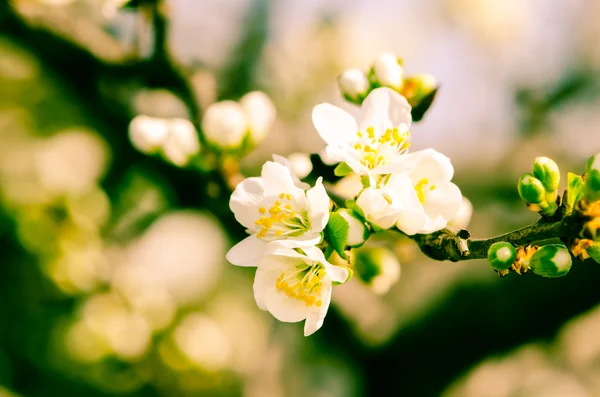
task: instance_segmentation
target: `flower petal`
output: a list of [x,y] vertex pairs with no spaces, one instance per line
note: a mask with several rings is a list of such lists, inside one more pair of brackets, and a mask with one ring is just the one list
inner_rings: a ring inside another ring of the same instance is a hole
[[384,129],[397,127],[403,132],[409,130],[412,120],[411,111],[411,107],[403,96],[391,89],[386,87],[382,87],[374,90],[370,93],[364,101],[361,108],[360,124],[359,126],[361,131],[365,130],[369,127],[374,127],[376,131],[383,133]]
[[396,223],[400,208],[394,207],[384,198],[382,189],[366,188],[359,196],[356,202],[356,204],[363,212],[367,221],[381,228],[386,229],[390,228]]
[[251,230],[255,230],[255,222],[259,215],[258,212],[258,208],[264,197],[264,188],[263,179],[256,177],[252,177],[246,179],[237,185],[230,199],[230,208],[234,214],[237,221],[245,227]]
[[256,237],[256,235],[251,235],[232,247],[226,255],[226,259],[233,264],[237,266],[257,266],[261,258],[265,254],[267,247],[267,242],[264,241]]
[[291,161],[285,157],[273,153],[272,157],[275,162],[280,164],[287,168],[290,173],[293,180],[296,186],[301,189],[306,190],[310,188],[310,185],[306,183],[301,181],[294,171]]
[[261,176],[263,180],[264,186],[265,196],[276,196],[283,192],[288,193],[296,192],[297,190],[302,191],[294,185],[294,181],[290,172],[284,165],[271,161],[267,161],[262,168]]
[[424,178],[428,179],[430,183],[437,184],[450,181],[453,177],[454,171],[453,167],[449,158],[433,149],[426,149],[421,151],[415,152],[406,156],[409,157],[408,161],[415,161],[413,169],[411,173],[411,177],[414,183],[415,183]]
[[325,318],[330,304],[331,298],[331,287],[324,290],[321,296],[322,304],[317,310],[311,311],[307,315],[304,328],[304,336],[310,336],[315,332],[322,327]]
[[356,121],[353,116],[342,109],[330,104],[325,103],[317,105],[313,110],[312,115],[313,123],[317,131],[323,140],[329,145],[337,146],[348,142],[355,137],[358,130]]
[[330,199],[322,183],[322,177],[319,177],[314,187],[308,190],[306,193],[309,205],[308,210],[309,219],[311,223],[311,229],[313,232],[320,233],[325,227],[329,219],[329,213]]
[[266,311],[267,309],[265,302],[265,297],[267,293],[269,286],[274,286],[277,278],[277,273],[264,270],[259,268],[256,272],[253,287],[254,294],[255,300],[259,308]]
[[453,183],[449,182],[437,185],[435,189],[429,192],[424,204],[425,211],[430,218],[434,219],[438,216],[442,217],[447,221],[448,221],[455,217],[461,207],[462,201],[462,195],[460,189]]
[[307,317],[309,310],[304,301],[297,299],[288,297],[285,293],[276,289],[275,284],[275,279],[271,285],[266,286],[265,302],[264,302],[267,309],[277,320],[284,322],[296,322],[304,320]]
[[419,233],[421,233],[427,221],[427,215],[422,211],[420,211],[409,209],[400,212],[396,225],[398,229],[408,235],[413,235]]

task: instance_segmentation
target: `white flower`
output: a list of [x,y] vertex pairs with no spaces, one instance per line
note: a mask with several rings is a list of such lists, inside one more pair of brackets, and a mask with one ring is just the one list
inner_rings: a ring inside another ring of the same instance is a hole
[[457,213],[451,220],[448,225],[456,228],[461,229],[467,228],[470,222],[473,210],[473,206],[469,199],[463,197],[461,205]]
[[409,140],[409,130],[411,123],[411,108],[406,99],[394,91],[388,88],[379,88],[372,91],[363,102],[359,116],[357,120],[347,112],[330,104],[320,104],[315,107],[312,114],[313,122],[318,132],[327,144],[326,153],[331,159],[340,162],[346,162],[353,171],[360,175],[372,175],[389,173],[391,164],[407,151],[410,145]]
[[248,123],[246,115],[240,103],[230,100],[225,100],[213,104],[208,107],[203,115],[202,126],[203,133],[207,141],[220,148],[225,148],[234,149],[240,147],[248,131]]
[[200,146],[196,130],[194,126],[189,120],[180,118],[173,118],[169,119],[157,118],[144,115],[138,115],[130,122],[129,129],[129,137],[133,145],[140,151],[147,154],[153,154],[161,151],[167,160],[179,166],[184,166],[195,155],[200,151]]
[[303,245],[309,246],[317,244],[321,239],[321,233],[329,220],[329,208],[330,200],[319,177],[314,187],[306,191],[295,184],[293,176],[285,166],[274,162],[266,162],[263,166],[261,176],[248,178],[241,182],[236,188],[231,197],[230,207],[239,223],[243,225],[251,235],[233,247],[227,254],[227,259],[232,263],[239,266],[255,266],[260,258],[264,254],[268,242],[278,240],[291,240],[298,241]]
[[409,235],[434,232],[446,227],[449,221],[456,216],[462,203],[462,195],[458,187],[451,181],[454,171],[449,158],[432,149],[427,149],[406,156],[404,164],[405,169],[392,174],[386,185],[394,194],[393,200],[400,203],[401,209],[396,226],[402,231]]
[[286,167],[290,173],[293,179],[296,186],[300,188],[305,190],[311,187],[310,185],[300,180],[300,177],[305,177],[309,174],[312,169],[312,164],[309,157],[302,153],[296,153],[288,156],[288,158],[275,154],[272,156],[274,161]]
[[330,303],[333,282],[345,282],[348,277],[348,270],[328,263],[320,249],[313,246],[309,247],[285,246],[280,242],[270,244],[270,249],[260,260],[254,281],[254,293],[257,304],[260,309],[268,311],[277,319],[284,322],[297,322],[305,320],[304,335],[308,336],[318,330],[322,325]]
[[271,129],[276,117],[276,109],[270,98],[264,93],[260,91],[256,91],[246,94],[241,98],[240,103],[246,115],[248,124],[250,137],[255,145],[263,141]]
[[377,80],[381,85],[390,87],[398,90],[403,87],[404,71],[401,65],[399,64],[398,59],[393,53],[381,53],[376,59],[374,63],[373,69]]
[[338,78],[338,84],[342,94],[346,95],[353,99],[357,99],[366,95],[370,87],[370,84],[367,77],[364,72],[359,69],[354,68],[345,70]]
[[356,204],[362,211],[367,221],[380,228],[387,229],[395,224],[400,230],[409,235],[420,233],[431,233],[446,227],[449,221],[456,216],[462,203],[462,196],[458,187],[451,182],[454,171],[449,159],[433,149],[428,149],[405,156],[402,162],[395,163],[395,169],[383,186],[379,188],[367,188],[359,196]]

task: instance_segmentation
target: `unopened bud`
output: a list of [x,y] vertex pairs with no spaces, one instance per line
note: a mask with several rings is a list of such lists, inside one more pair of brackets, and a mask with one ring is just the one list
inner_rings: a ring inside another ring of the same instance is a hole
[[587,162],[586,166],[585,183],[585,196],[593,201],[600,200],[600,152],[590,158]]
[[368,94],[370,87],[370,83],[364,72],[359,69],[354,68],[345,70],[338,78],[338,85],[343,95],[353,100],[359,100],[364,98]]
[[202,128],[204,136],[208,142],[217,147],[224,149],[236,149],[241,146],[248,130],[248,122],[244,111],[241,105],[237,102],[229,100],[225,100],[211,105],[205,111],[202,122]]
[[545,189],[549,193],[554,193],[558,189],[560,181],[560,171],[558,165],[551,159],[547,157],[539,157],[534,160],[533,167],[533,175],[541,182]]
[[572,264],[571,256],[567,247],[561,244],[550,244],[541,247],[532,255],[529,264],[531,271],[536,274],[545,277],[561,277],[568,273]]
[[276,109],[271,99],[263,92],[259,91],[255,91],[247,94],[241,98],[240,103],[246,115],[250,137],[254,145],[256,145],[263,141],[270,131],[274,123],[276,116]]
[[533,204],[541,204],[545,202],[545,190],[544,186],[541,181],[531,174],[527,173],[521,176],[518,183],[518,191],[520,196],[525,202]]
[[404,78],[404,70],[398,58],[393,53],[381,53],[376,59],[374,63],[373,68],[376,80],[380,85],[389,87],[398,90],[402,89]]
[[168,135],[168,124],[167,120],[143,115],[138,115],[130,122],[128,131],[130,140],[134,147],[143,153],[150,154],[158,152],[161,148]]
[[437,87],[437,80],[432,74],[420,74],[409,77],[404,80],[404,84],[401,93],[409,102],[411,106],[415,106],[419,104],[423,98],[432,93]]
[[392,285],[398,281],[401,271],[400,263],[394,254],[387,249],[382,247],[371,247],[369,248],[361,248],[355,252],[354,266],[355,272],[363,282],[365,282],[376,294],[383,294],[389,291]]
[[347,244],[351,247],[359,247],[368,239],[369,235],[369,230],[364,223],[356,214],[351,211],[344,208],[337,211],[348,223],[349,227],[348,237]]
[[499,271],[505,270],[509,268],[514,264],[517,257],[517,252],[514,246],[507,242],[496,242],[489,247],[488,254],[488,261],[493,269]]
[[200,146],[197,132],[194,126],[189,120],[179,118],[168,120],[168,136],[163,145],[163,154],[165,158],[174,164],[180,166],[186,165],[192,157],[200,151]]

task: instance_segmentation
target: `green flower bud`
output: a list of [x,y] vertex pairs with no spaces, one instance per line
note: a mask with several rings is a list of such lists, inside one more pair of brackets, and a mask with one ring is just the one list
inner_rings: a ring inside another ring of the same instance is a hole
[[539,157],[534,160],[533,167],[533,174],[537,179],[541,181],[547,193],[554,193],[558,189],[560,181],[560,171],[558,165],[551,159],[547,157]]
[[594,201],[600,199],[600,152],[587,161],[586,167],[585,182],[585,194],[589,199]]
[[491,266],[495,270],[500,271],[508,269],[515,261],[517,256],[517,252],[513,245],[507,242],[496,242],[489,247],[488,254],[488,260]]
[[393,284],[399,279],[401,271],[400,264],[395,255],[387,249],[382,247],[370,247],[356,250],[354,264],[355,274],[376,293],[381,294],[386,293]]
[[561,277],[568,273],[572,264],[571,256],[567,247],[561,244],[550,244],[541,247],[533,254],[528,265],[535,274],[545,277]]
[[348,234],[347,245],[354,248],[359,247],[368,239],[370,234],[369,230],[363,221],[359,216],[352,211],[345,208],[335,211],[342,216],[348,223],[349,227]]
[[535,177],[532,174],[526,173],[520,177],[518,184],[518,191],[520,196],[525,202],[533,204],[541,204],[545,203],[546,192],[544,186],[540,180]]

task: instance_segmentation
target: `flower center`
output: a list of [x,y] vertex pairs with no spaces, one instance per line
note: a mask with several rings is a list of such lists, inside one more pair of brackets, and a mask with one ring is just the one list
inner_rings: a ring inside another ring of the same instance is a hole
[[426,188],[429,186],[429,188],[430,192],[431,191],[435,190],[436,186],[436,185],[429,185],[429,181],[427,178],[423,178],[417,182],[414,186],[415,191],[422,205],[425,201]]
[[322,279],[326,276],[326,272],[323,266],[319,265],[311,266],[305,263],[301,263],[291,270],[280,274],[276,281],[276,288],[284,293],[291,298],[297,299],[304,302],[306,306],[314,306],[319,307],[323,304],[322,300],[318,298],[322,292],[323,284]]
[[258,211],[261,217],[254,222],[260,228],[256,236],[263,239],[276,239],[283,236],[298,236],[305,232],[309,227],[309,221],[305,213],[296,211],[294,209],[292,196],[288,193],[282,193],[278,196],[279,200],[275,200],[272,206],[268,208],[260,207]]
[[359,141],[353,147],[357,153],[361,163],[370,169],[372,169],[388,163],[390,159],[407,151],[410,146],[409,140],[409,132],[407,131],[400,133],[398,128],[388,128],[382,135],[376,136],[374,127],[368,127],[365,132],[358,131],[356,135]]

